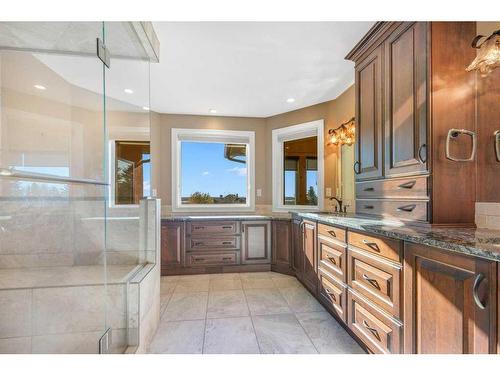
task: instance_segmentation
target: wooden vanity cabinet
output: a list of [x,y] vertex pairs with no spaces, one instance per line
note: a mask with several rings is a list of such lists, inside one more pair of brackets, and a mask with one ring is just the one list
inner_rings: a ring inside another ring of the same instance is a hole
[[287,274],[293,274],[292,263],[292,224],[290,220],[273,220],[272,225],[272,252],[271,269],[274,271]]
[[299,280],[302,280],[303,276],[303,252],[302,248],[303,244],[302,237],[302,221],[299,219],[294,219],[292,222],[292,261],[291,259],[292,269]]
[[271,225],[270,221],[245,221],[241,223],[242,237],[242,244],[241,251],[242,255],[241,264],[269,264],[271,260]]
[[169,221],[167,222],[162,222],[161,227],[161,264],[162,274],[166,272],[167,269],[181,267],[184,265],[184,222]]
[[317,294],[318,281],[317,272],[317,224],[314,222],[305,220],[302,225],[303,231],[303,247],[302,245],[303,253],[303,268],[302,281],[306,287],[313,295]]
[[415,353],[420,354],[433,353],[460,354],[496,353],[497,319],[497,263],[477,258],[446,252],[427,246],[407,243],[405,247],[404,277],[405,299],[404,318],[405,328],[404,341],[405,353]]

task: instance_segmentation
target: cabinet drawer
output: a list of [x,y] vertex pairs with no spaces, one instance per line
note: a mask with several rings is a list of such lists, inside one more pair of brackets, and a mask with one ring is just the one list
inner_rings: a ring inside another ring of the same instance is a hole
[[384,237],[380,237],[352,231],[349,231],[348,240],[349,245],[354,246],[367,251],[373,253],[400,263],[400,260],[402,245],[401,241]]
[[395,200],[375,199],[356,199],[356,212],[360,214],[378,215],[380,216],[391,217],[405,220],[422,221],[428,221],[428,201]]
[[238,264],[238,256],[236,252],[232,252],[228,253],[221,253],[213,254],[215,253],[207,254],[187,254],[187,266],[210,265],[219,265],[234,264]]
[[325,237],[325,238],[332,239],[345,243],[346,241],[346,230],[341,228],[336,227],[323,224],[318,224],[318,234]]
[[401,309],[400,287],[401,273],[401,265],[390,262],[385,260],[380,257],[354,249],[350,249],[348,256],[348,284],[355,290],[386,311],[394,317],[401,318],[402,314]]
[[401,338],[402,324],[384,313],[349,289],[347,298],[348,300],[348,326],[359,339],[362,340],[371,352],[379,354],[399,354],[401,351]]
[[339,278],[342,282],[346,283],[346,247],[333,242],[325,240],[318,236],[319,264],[319,268],[323,269],[328,272]]
[[421,176],[423,177],[418,177],[399,179],[393,179],[372,181],[360,182],[356,183],[356,197],[361,198],[397,198],[423,199],[428,197],[428,185],[427,176]]
[[187,242],[188,246],[188,251],[216,250],[236,250],[240,248],[240,238],[237,236],[229,236],[225,237],[190,237]]
[[337,315],[342,321],[347,322],[347,312],[346,308],[347,304],[347,289],[344,284],[341,283],[333,277],[332,277],[325,272],[320,269],[319,274],[320,281],[319,290],[320,299],[325,302],[329,309],[331,311]]
[[188,223],[188,234],[196,235],[213,234],[225,235],[238,234],[239,232],[239,223],[235,221],[215,221],[199,222],[195,221]]

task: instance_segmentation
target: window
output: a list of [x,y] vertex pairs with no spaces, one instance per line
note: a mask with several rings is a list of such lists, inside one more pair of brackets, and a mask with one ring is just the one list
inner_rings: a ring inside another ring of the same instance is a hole
[[319,120],[308,123],[273,130],[273,210],[280,211],[295,209],[318,209],[322,207],[323,197],[323,120]]
[[116,205],[137,205],[143,197],[147,197],[151,195],[151,188],[150,184],[151,178],[150,147],[150,143],[143,141],[121,141],[116,140],[111,142],[111,146],[110,150],[111,154],[111,201]]
[[172,209],[179,211],[186,210],[197,211],[205,209],[210,210],[230,210],[236,208],[244,210],[254,210],[254,204],[253,192],[254,188],[254,166],[253,157],[254,143],[254,132],[211,130],[172,129],[172,166],[173,170],[172,201]]

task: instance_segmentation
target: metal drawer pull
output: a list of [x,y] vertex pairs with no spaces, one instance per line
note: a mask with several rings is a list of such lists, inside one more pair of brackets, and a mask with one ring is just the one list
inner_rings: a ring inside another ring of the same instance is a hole
[[495,150],[497,161],[499,161],[500,163],[500,130],[498,130],[494,132],[495,142]]
[[368,240],[363,239],[362,242],[362,243],[366,245],[372,249],[378,252],[380,252],[380,249],[377,243],[368,241]]
[[[465,129],[450,129],[447,136],[445,148],[446,158],[453,161],[459,162],[463,162],[474,161],[477,149],[477,137],[475,132]],[[472,139],[472,148],[471,155],[467,158],[461,159],[463,158],[458,158],[451,156],[450,151],[450,141],[452,138],[455,139],[461,134],[469,135]]]
[[[361,165],[359,161],[356,161],[353,166],[354,172],[356,174],[360,174],[361,172]],[[358,168],[355,167],[358,166]]]
[[370,327],[366,320],[363,320],[363,324],[365,327],[367,329],[373,334],[378,341],[381,341],[380,336],[378,332],[375,328]]
[[416,207],[416,205],[415,204],[412,204],[403,206],[397,208],[397,211],[412,212]]
[[484,274],[480,273],[475,277],[475,279],[473,285],[473,297],[475,302],[478,307],[482,310],[486,309],[486,305],[481,301],[477,293],[480,285],[484,279],[485,278]]
[[195,242],[195,244],[194,242],[195,246],[202,245],[205,243],[203,242]]
[[369,277],[365,274],[362,275],[362,276],[364,280],[365,280],[369,283],[374,287],[379,290],[381,289],[379,284],[377,280],[374,279]]
[[331,257],[327,257],[329,261],[335,265],[337,265],[335,258]]
[[225,260],[223,261],[228,260],[232,260],[232,258],[230,257],[225,257],[221,259]]
[[231,244],[233,243],[230,241],[223,241],[222,244],[226,245]]
[[425,164],[427,160],[427,156],[426,155],[425,160],[422,156],[422,150],[425,148],[427,152],[427,145],[425,144],[423,144],[419,147],[418,152],[418,158],[421,164]]
[[203,261],[206,259],[204,258],[197,258],[193,259],[197,262],[199,261]]
[[374,191],[374,188],[372,187],[368,187],[364,189],[365,192],[372,191]]
[[411,189],[415,186],[416,182],[416,180],[411,180],[413,181],[409,181],[402,184],[398,185],[398,188],[405,189]]
[[222,229],[231,229],[234,227],[230,226],[222,226]]
[[374,206],[372,205],[365,205],[364,208],[367,209],[374,209]]
[[336,237],[336,233],[332,230],[328,230],[328,232],[331,236]]
[[325,290],[327,293],[333,300],[334,301],[336,302],[336,297],[334,293],[333,295],[333,291],[332,293],[327,287]]

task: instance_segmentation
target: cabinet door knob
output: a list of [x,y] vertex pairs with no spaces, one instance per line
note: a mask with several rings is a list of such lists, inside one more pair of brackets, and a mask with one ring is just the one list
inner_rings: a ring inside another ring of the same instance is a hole
[[476,305],[482,310],[486,309],[486,305],[482,302],[478,294],[478,290],[480,286],[480,285],[485,278],[484,274],[480,273],[475,277],[473,285],[473,297]]

